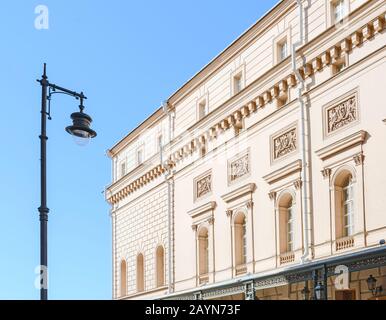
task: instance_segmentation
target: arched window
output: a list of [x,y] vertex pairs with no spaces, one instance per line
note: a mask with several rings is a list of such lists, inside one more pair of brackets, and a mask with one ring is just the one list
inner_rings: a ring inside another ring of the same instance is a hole
[[139,292],[143,292],[144,290],[145,285],[144,284],[145,281],[144,276],[144,258],[143,254],[139,254],[137,257],[137,291]]
[[294,251],[294,235],[295,217],[294,202],[293,197],[290,193],[286,193],[280,197],[279,202],[279,213],[280,249],[281,254],[289,253]]
[[334,181],[335,209],[335,219],[336,239],[339,239],[353,236],[355,227],[354,222],[354,214],[355,200],[354,191],[355,185],[352,173],[348,170],[342,170],[336,177]]
[[198,233],[199,263],[199,275],[202,276],[206,276],[209,272],[209,246],[208,233],[208,229],[204,227],[200,228]]
[[292,199],[288,205],[287,212],[287,231],[286,229],[287,237],[287,252],[292,252],[294,248],[293,244],[294,238],[294,211],[292,201]]
[[122,260],[120,266],[120,296],[123,297],[127,295],[127,272],[126,261],[124,260]]
[[156,284],[157,288],[165,285],[165,271],[164,254],[164,250],[163,246],[158,246],[156,250]]
[[234,222],[235,238],[235,259],[236,267],[239,266],[245,265],[247,261],[247,241],[246,222],[246,218],[244,214],[243,213],[239,213],[235,218]]

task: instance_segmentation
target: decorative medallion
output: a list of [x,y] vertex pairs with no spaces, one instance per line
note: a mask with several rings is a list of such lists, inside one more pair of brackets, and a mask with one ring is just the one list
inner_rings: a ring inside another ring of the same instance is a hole
[[249,152],[247,152],[243,154],[243,155],[229,161],[229,167],[228,165],[229,175],[229,182],[233,182],[249,174],[250,172],[250,159]]
[[196,200],[197,199],[204,197],[206,195],[211,193],[212,191],[212,175],[211,173],[197,179],[195,183],[196,193],[195,191],[196,196]]
[[327,129],[327,134],[330,134],[358,120],[358,111],[357,98],[356,93],[337,105],[326,109]]
[[276,160],[285,156],[297,150],[297,128],[295,127],[290,130],[273,138],[273,160]]

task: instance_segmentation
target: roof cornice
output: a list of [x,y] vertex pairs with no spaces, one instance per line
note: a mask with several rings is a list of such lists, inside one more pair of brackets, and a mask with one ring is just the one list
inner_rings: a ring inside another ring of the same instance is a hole
[[268,12],[227,47],[211,61],[174,93],[169,97],[168,102],[173,106],[177,103],[198,86],[209,77],[219,70],[225,64],[235,57],[238,53],[246,47],[260,35],[265,32],[272,24],[276,23],[276,20],[282,17],[282,15],[297,5],[295,0],[281,0]]
[[166,116],[166,115],[162,107],[159,107],[153,114],[148,117],[133,130],[110,149],[107,151],[107,155],[111,158],[112,158],[139,136],[145,130],[152,127],[152,126],[164,117]]

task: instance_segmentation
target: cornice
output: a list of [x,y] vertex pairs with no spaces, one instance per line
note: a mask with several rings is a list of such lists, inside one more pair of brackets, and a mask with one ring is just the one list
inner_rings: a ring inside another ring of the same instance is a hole
[[277,181],[283,179],[283,178],[292,174],[296,172],[300,172],[302,168],[302,162],[301,160],[297,160],[293,162],[263,177],[263,178],[267,183],[272,184]]
[[[256,98],[229,114],[204,132],[196,138],[192,139],[189,143],[181,147],[171,155],[171,160],[177,164],[177,163],[197,150],[200,146],[205,144],[209,140],[216,139],[221,133],[234,127],[237,122],[250,115],[257,112],[268,104],[280,98],[281,95],[287,93],[290,87],[297,87],[297,81],[294,72],[287,77],[277,82],[274,86],[267,90],[263,90]],[[373,38],[375,34],[383,31],[384,27],[384,18],[385,12],[382,15],[365,24],[364,26],[350,34],[340,41],[323,52],[313,59],[305,62],[298,70],[304,80],[311,77],[316,73],[324,70],[347,53],[350,52]],[[378,30],[373,25],[382,26]]]
[[176,92],[172,94],[168,100],[170,104],[174,105],[176,104],[210,76],[217,72],[223,65],[236,56],[239,52],[253,41],[261,34],[265,32],[273,24],[287,12],[297,5],[295,0],[282,0],[254,24],[205,66],[181,87]]
[[[236,110],[229,113],[207,130],[171,154],[168,160],[173,167],[185,158],[190,156],[203,144],[210,140],[215,139],[222,133],[234,127],[237,122],[257,112],[278,98],[290,89],[297,86],[297,81],[294,73],[290,73],[289,75],[276,82],[270,89],[261,91],[260,94]],[[350,52],[372,40],[376,35],[384,31],[385,27],[385,11],[382,14],[370,19],[359,28],[353,31],[332,46],[322,52],[317,56],[305,62],[298,70],[304,80],[313,76],[314,73],[322,71],[344,55]],[[117,202],[138,189],[154,178],[165,172],[165,168],[158,166],[136,180],[127,187],[116,193],[108,199],[110,203]],[[119,145],[127,145],[132,137],[133,132],[127,136]],[[263,178],[269,181],[274,182],[276,178],[270,174]],[[362,6],[351,14],[356,14],[366,6]],[[248,88],[258,84],[256,79]],[[319,150],[322,157],[325,151]],[[320,40],[325,34],[319,36]],[[160,171],[158,175],[153,173]],[[269,71],[273,73],[274,68]],[[246,90],[241,91],[246,94]]]
[[333,143],[315,152],[320,158],[321,160],[325,160],[331,157],[336,154],[353,147],[359,145],[363,144],[366,140],[368,133],[362,130]]
[[215,203],[217,202],[212,201],[193,209],[189,211],[188,210],[188,214],[191,218],[195,218],[200,215],[209,211],[211,211],[215,209],[217,204]]
[[[295,1],[284,0],[279,3],[261,19],[235,41],[216,58],[190,80],[173,95],[168,99],[168,104],[172,110],[173,98],[189,84],[193,82],[194,79],[200,76],[205,71],[208,75],[212,75],[215,71],[210,71],[208,68],[217,61],[222,63],[219,67],[228,61],[226,55],[230,49],[240,42],[247,42],[244,46],[254,39],[258,35],[260,28],[267,28],[267,24],[273,23],[273,19],[283,14],[287,10],[291,9],[295,5]],[[134,140],[137,138],[142,130],[151,126],[166,114],[161,107],[130,133],[107,152],[109,158],[113,157]],[[327,41],[327,38],[338,31],[334,25],[314,38],[309,41],[302,47],[297,50],[297,55],[307,55],[311,54],[312,48],[317,48],[313,50],[319,50],[321,40]],[[273,74],[275,75],[279,69],[283,69],[283,66],[290,65],[286,60],[281,63],[273,67],[260,77],[254,81],[237,95],[233,97],[223,105],[225,105],[236,99],[249,88],[256,85],[262,86],[262,80]],[[381,9],[382,1],[377,1],[381,4],[374,5],[373,1],[369,1],[350,13],[348,17],[350,21],[361,19],[361,13],[370,6],[373,6],[372,12]],[[287,76],[283,80],[289,82],[295,86],[297,81],[293,79],[294,74],[290,71]],[[376,28],[384,29],[384,24],[385,18],[383,13],[381,20],[375,20]],[[308,71],[312,74],[313,70],[319,63],[318,61],[321,57],[312,58],[313,68],[308,67]],[[276,91],[275,87],[268,91]],[[222,109],[224,106],[215,109]],[[264,20],[266,25],[262,25]],[[342,28],[342,32],[347,29]],[[300,69],[301,73],[305,70]],[[358,32],[362,33],[362,29]],[[243,49],[240,46],[239,50]],[[195,127],[196,125],[191,126]]]
[[166,116],[166,115],[162,107],[159,107],[153,114],[148,117],[127,135],[117,143],[110,149],[107,152],[107,154],[111,159],[121,151],[134,140],[140,136],[143,131],[149,128],[150,128],[156,123]]
[[153,168],[159,164],[159,154],[154,154],[151,158],[137,166],[129,172],[123,176],[119,178],[114,182],[111,185],[107,186],[106,190],[111,191],[115,189],[119,188],[133,180],[136,177],[141,176],[152,170]]
[[231,202],[249,193],[253,193],[256,189],[256,184],[254,183],[249,183],[226,194],[220,197],[227,203]]
[[148,172],[132,182],[127,185],[127,186],[112,194],[112,192],[107,192],[106,197],[107,201],[111,204],[115,204],[149,183],[151,182],[163,174],[166,170],[162,165],[158,165]]

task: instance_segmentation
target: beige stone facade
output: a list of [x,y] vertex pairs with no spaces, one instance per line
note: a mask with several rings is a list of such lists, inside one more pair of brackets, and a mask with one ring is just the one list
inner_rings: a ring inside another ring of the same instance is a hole
[[[382,0],[283,0],[168,99],[166,103],[140,125],[110,149],[113,181],[106,191],[106,198],[110,204],[113,229],[113,299],[304,299],[304,288],[310,289],[310,298],[323,291],[329,299],[366,299],[374,297],[367,284],[370,274],[386,289],[386,248],[382,243],[386,236],[385,192],[386,174],[383,169],[386,158],[386,109],[384,101],[386,76],[386,2]],[[336,284],[341,269],[346,280]],[[381,299],[382,293],[373,291],[375,297]]]

